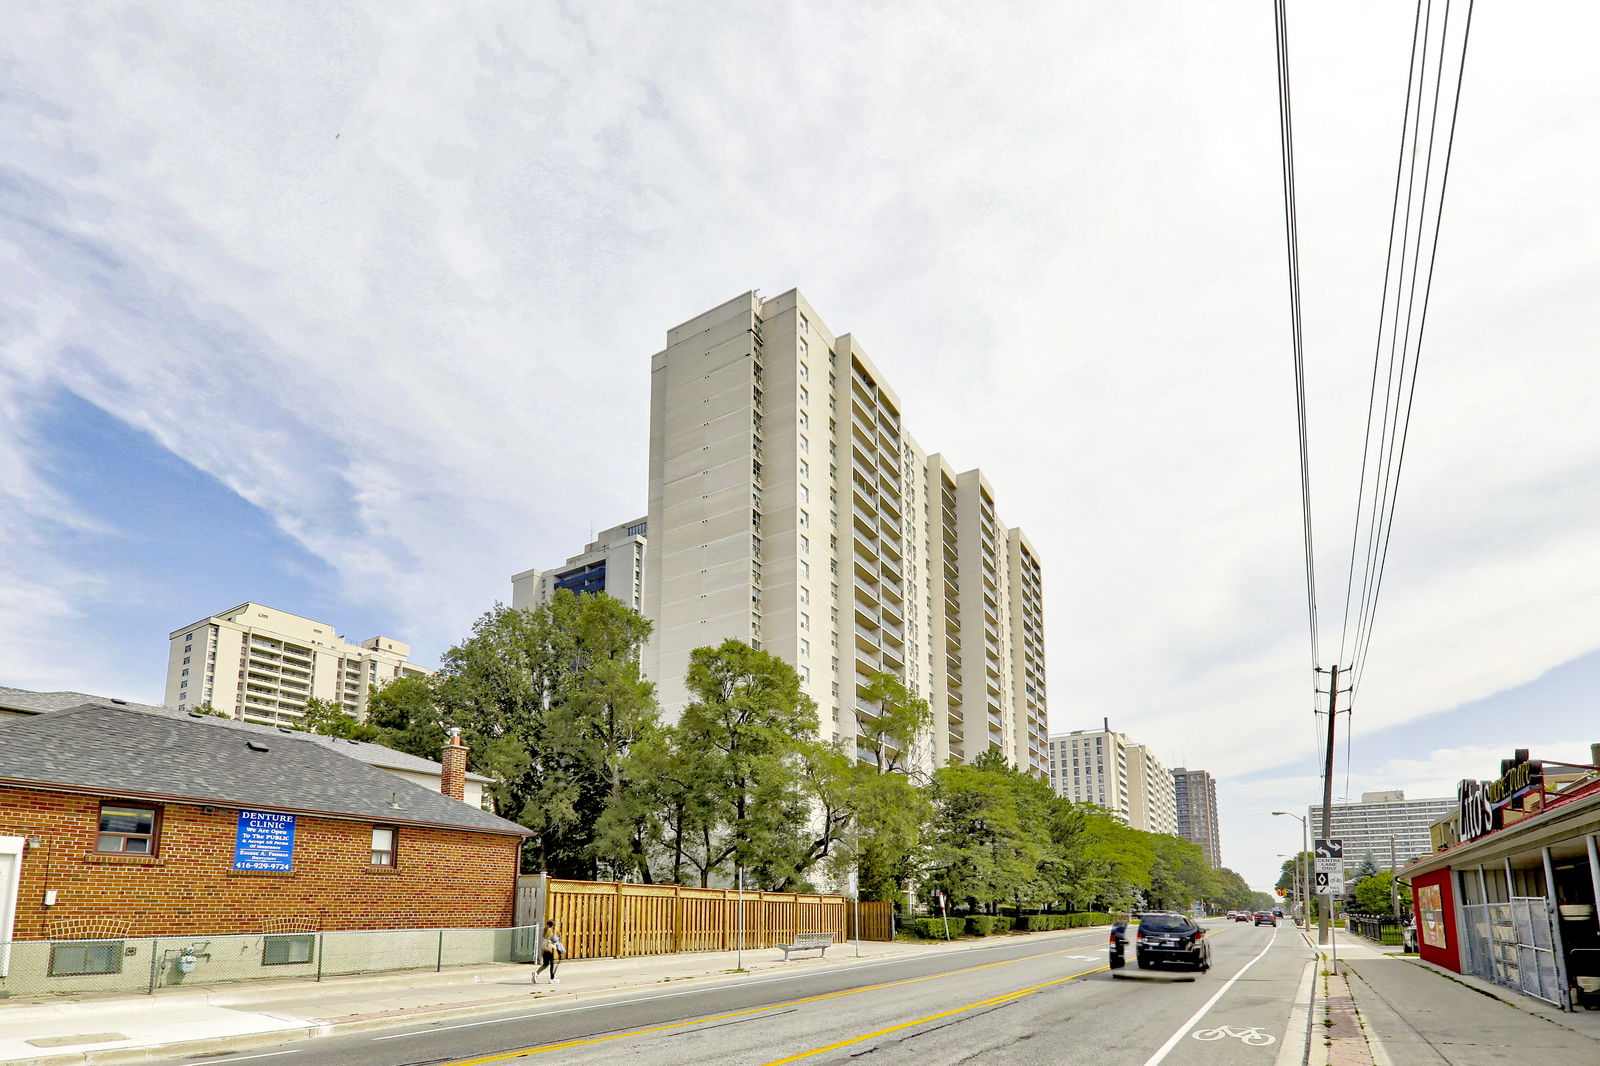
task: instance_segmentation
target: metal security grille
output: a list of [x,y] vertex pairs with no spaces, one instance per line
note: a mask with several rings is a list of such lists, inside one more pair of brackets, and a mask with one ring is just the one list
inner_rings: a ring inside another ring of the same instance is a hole
[[1469,970],[1473,975],[1522,992],[1558,1006],[1565,1006],[1554,937],[1552,908],[1544,897],[1524,897],[1501,903],[1463,905]]

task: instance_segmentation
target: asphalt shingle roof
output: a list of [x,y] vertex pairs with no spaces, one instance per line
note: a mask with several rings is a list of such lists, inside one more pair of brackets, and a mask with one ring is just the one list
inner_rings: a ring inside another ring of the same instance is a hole
[[[0,708],[36,713],[47,713],[70,709],[89,704],[107,704],[186,719],[194,717],[189,713],[162,706],[148,705],[72,691],[35,691],[0,685]],[[437,774],[442,770],[440,763],[377,744],[305,733],[302,737],[334,748],[342,754],[385,769]],[[232,719],[234,727],[278,734],[284,728]],[[492,782],[493,778],[469,772],[465,778],[482,783]],[[11,720],[5,717],[0,717],[0,724]],[[209,720],[223,720],[212,714]]]
[[112,703],[160,713],[164,708],[116,700],[106,697],[72,691],[35,691],[0,685],[0,708],[12,709],[42,713],[73,708],[90,703]]
[[52,786],[112,795],[168,798],[226,807],[308,813],[400,824],[420,824],[504,834],[529,835],[521,826],[381,770],[321,738],[208,716],[96,703],[13,721],[0,730],[0,782]]

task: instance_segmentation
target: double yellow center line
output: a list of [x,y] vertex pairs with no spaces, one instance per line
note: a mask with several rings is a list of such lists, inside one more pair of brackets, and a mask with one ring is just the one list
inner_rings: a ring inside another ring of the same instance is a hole
[[764,1066],[779,1066],[870,1040],[967,1011],[985,1007],[997,1006],[1018,1000],[1046,988],[1108,969],[1103,965],[987,999],[967,1004],[962,1006],[825,1046],[802,1052],[764,1064]]
[[[453,1062],[447,1066],[481,1066],[539,1054],[681,1029],[692,1026],[796,1007],[842,997],[914,984],[1079,951],[1081,947],[1041,953],[917,977],[806,997],[795,1000],[592,1037],[564,1041]],[[1063,977],[854,1038],[778,1060],[766,1066],[791,1062],[976,1008],[998,1005],[1029,995],[1051,986],[1107,969],[1101,966]]]

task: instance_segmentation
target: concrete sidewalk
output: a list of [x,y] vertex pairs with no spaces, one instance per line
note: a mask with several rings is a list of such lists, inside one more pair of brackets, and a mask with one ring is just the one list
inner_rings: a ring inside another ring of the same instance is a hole
[[975,950],[1025,940],[1043,949],[1079,950],[1087,956],[1103,950],[1106,926],[952,942],[874,942],[844,943],[829,948],[826,957],[796,955],[786,964],[777,948],[751,949],[740,955],[731,951],[569,961],[560,965],[560,984],[530,983],[532,965],[514,964],[464,967],[447,970],[330,978],[320,981],[277,981],[188,987],[155,995],[113,995],[4,1001],[0,1006],[0,1061],[12,1066],[42,1066],[129,1061],[160,1055],[204,1055],[353,1030],[417,1024],[556,1001],[592,999],[631,991],[645,996],[762,973],[814,973],[822,969],[866,968],[904,958]]
[[1391,946],[1378,945],[1358,937],[1338,937],[1338,969],[1334,968],[1328,947],[1315,945],[1314,935],[1306,936],[1309,944],[1321,954],[1309,1062],[1314,1066],[1484,1066],[1516,1060],[1557,1064],[1600,1062],[1600,1012],[1567,1012],[1506,988],[1444,970]]
[[1514,1061],[1558,1064],[1600,1062],[1600,1014],[1581,1011],[1569,1013],[1519,993],[1447,971],[1408,956],[1387,961],[1356,957],[1348,963],[1349,984],[1354,1004],[1377,1051],[1373,1060],[1376,1066],[1483,1066]]

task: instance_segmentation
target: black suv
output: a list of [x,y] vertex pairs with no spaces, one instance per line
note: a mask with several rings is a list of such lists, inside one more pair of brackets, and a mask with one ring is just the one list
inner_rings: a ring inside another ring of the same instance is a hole
[[[1204,930],[1189,916],[1171,912],[1151,912],[1139,916],[1140,920],[1135,937],[1135,959],[1140,969],[1148,969],[1160,963],[1176,963],[1204,972],[1210,968],[1210,947]],[[1118,922],[1113,927],[1110,938],[1110,969],[1121,968],[1126,962],[1127,922]]]

